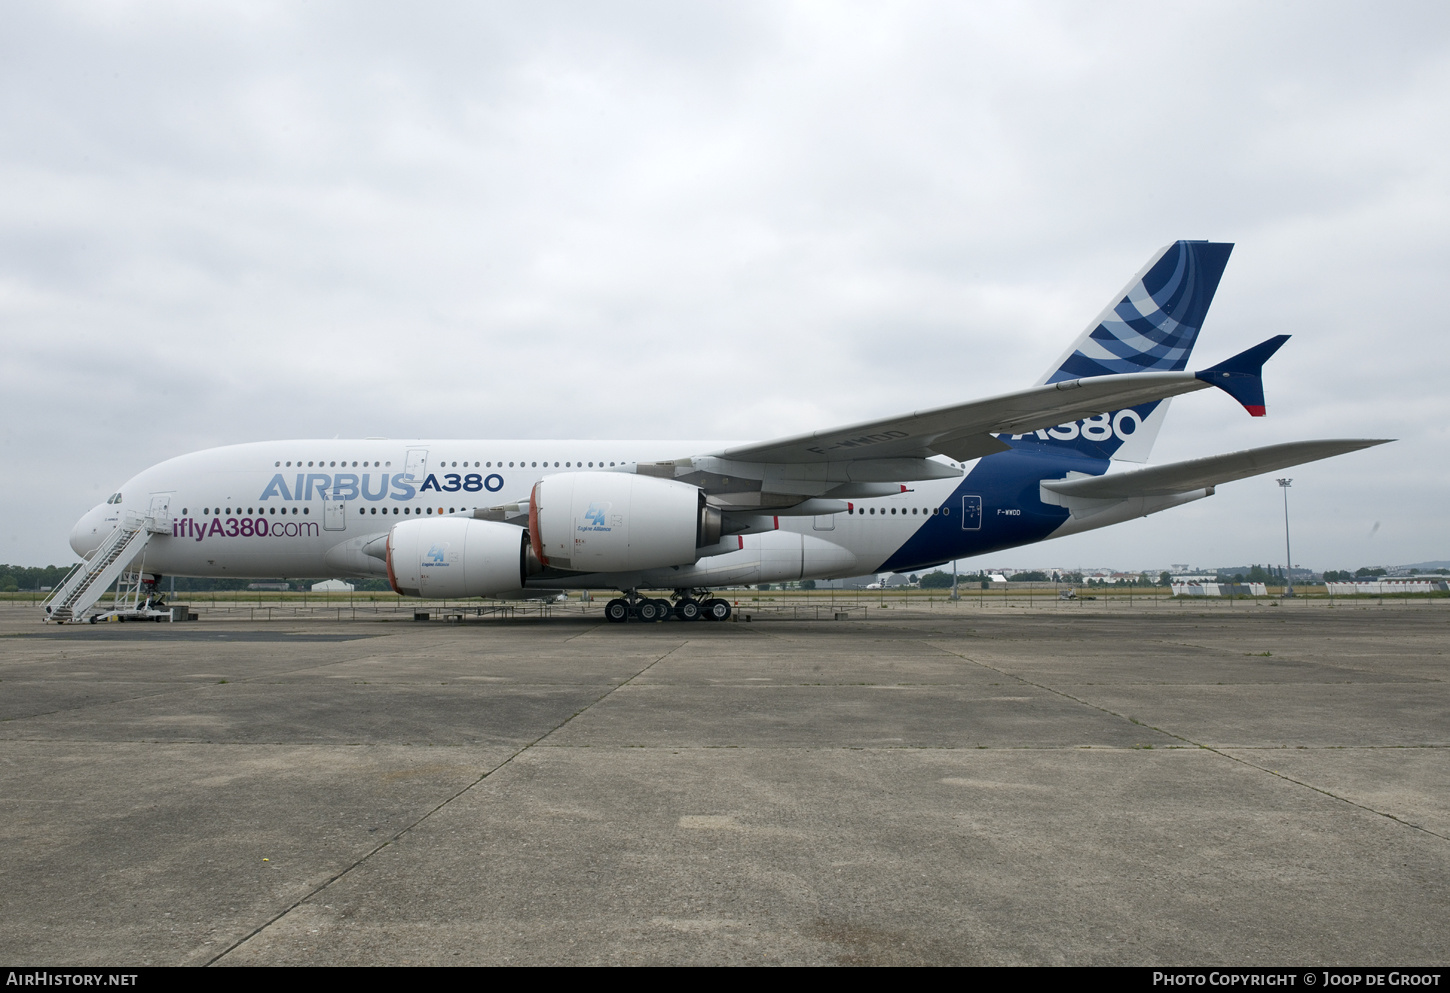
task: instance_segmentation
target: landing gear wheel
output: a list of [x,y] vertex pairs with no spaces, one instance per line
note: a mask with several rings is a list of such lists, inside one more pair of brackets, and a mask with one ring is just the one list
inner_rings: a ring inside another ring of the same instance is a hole
[[731,605],[725,600],[718,597],[704,601],[703,610],[706,619],[714,621],[727,621],[731,615]]
[[667,599],[657,599],[653,601],[656,605],[659,612],[659,620],[664,621],[668,621],[673,615],[673,606]]
[[605,620],[614,623],[622,623],[627,621],[630,613],[627,601],[622,598],[616,598],[609,601],[604,609]]
[[636,609],[637,615],[642,622],[652,623],[662,619],[658,601],[649,599],[645,599],[640,601]]
[[674,607],[674,614],[680,621],[691,621],[700,620],[702,613],[701,606],[697,601],[687,598],[679,601]]

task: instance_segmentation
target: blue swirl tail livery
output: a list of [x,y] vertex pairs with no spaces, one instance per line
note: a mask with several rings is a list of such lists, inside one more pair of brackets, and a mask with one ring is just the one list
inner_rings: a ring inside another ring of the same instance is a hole
[[547,440],[295,440],[241,444],[179,456],[140,472],[77,522],[69,540],[83,560],[44,604],[48,620],[80,620],[125,569],[143,570],[148,583],[161,574],[233,578],[322,577],[381,579],[401,595],[450,598],[543,596],[570,589],[617,589],[627,594],[605,610],[612,621],[662,616],[662,600],[638,600],[637,590],[674,590],[675,606],[663,616],[720,619],[730,614],[726,600],[699,598],[720,587],[927,569],[947,562],[1130,520],[1213,495],[1216,485],[1384,443],[1373,439],[1290,442],[1147,469],[1111,471],[1114,462],[1145,462],[1172,397],[1216,386],[1258,418],[1266,412],[1262,368],[1288,339],[1282,334],[1195,373],[1187,365],[1233,246],[1205,241],[1177,241],[1156,253],[1036,385],[995,396],[758,442]]
[[[1105,307],[1038,382],[1045,385],[1080,378],[1150,371],[1180,371],[1185,369],[1232,251],[1233,244],[1182,240],[1161,248]],[[1105,413],[1114,430],[1088,425],[1063,425],[1036,433],[1037,442],[1050,448],[1072,448],[1088,455],[1132,462],[1146,462],[1168,410],[1168,400]]]
[[1104,309],[1039,382],[1043,384],[1094,376],[1150,371],[1177,371],[1184,370],[1232,250],[1233,244],[1183,240],[1163,247]]

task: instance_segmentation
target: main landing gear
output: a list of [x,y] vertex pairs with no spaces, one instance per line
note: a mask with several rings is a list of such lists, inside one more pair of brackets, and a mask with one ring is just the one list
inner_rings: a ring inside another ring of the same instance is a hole
[[605,619],[612,623],[624,623],[632,619],[648,623],[665,621],[672,618],[683,621],[707,620],[724,621],[730,618],[733,609],[727,600],[708,596],[708,590],[680,590],[674,591],[674,602],[664,599],[643,598],[634,590],[627,591],[623,597],[610,600],[604,610]]

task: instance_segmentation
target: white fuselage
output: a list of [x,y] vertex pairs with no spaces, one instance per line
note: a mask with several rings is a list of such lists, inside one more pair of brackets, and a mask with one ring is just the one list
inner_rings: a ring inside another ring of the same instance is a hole
[[[386,576],[382,561],[361,554],[360,549],[405,520],[472,513],[473,509],[528,502],[534,483],[550,473],[617,468],[721,448],[720,442],[662,441],[304,440],[244,444],[202,451],[167,460],[136,475],[121,487],[118,499],[88,511],[70,534],[75,552],[87,557],[128,512],[170,520],[170,531],[155,535],[133,566],[151,574],[235,578]],[[701,586],[854,576],[873,572],[928,521],[959,480],[919,482],[910,492],[854,501],[852,514],[776,518],[774,530],[728,538],[733,550],[701,559],[693,565],[631,574],[585,575],[530,581],[529,586],[588,588]]]

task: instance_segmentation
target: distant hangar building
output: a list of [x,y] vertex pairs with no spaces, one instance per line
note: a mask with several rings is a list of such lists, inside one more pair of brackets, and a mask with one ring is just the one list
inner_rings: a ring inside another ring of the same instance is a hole
[[1171,579],[1173,596],[1195,596],[1212,597],[1245,595],[1260,596],[1268,595],[1266,585],[1258,582],[1248,583],[1219,582],[1216,575],[1173,575]]
[[1416,592],[1450,592],[1450,581],[1440,576],[1389,579],[1371,578],[1360,580],[1333,582],[1326,583],[1327,591],[1333,595],[1374,594],[1392,594]]

